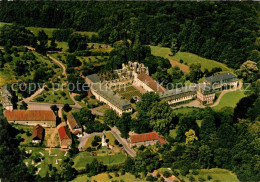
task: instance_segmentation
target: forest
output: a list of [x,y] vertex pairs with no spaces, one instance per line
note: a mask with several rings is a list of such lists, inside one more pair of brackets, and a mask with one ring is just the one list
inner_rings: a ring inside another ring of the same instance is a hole
[[[260,57],[258,32],[259,24],[257,14],[259,10],[259,3],[203,2],[198,3],[192,2],[184,2],[180,3],[174,2],[170,3],[162,2],[122,2],[118,3],[114,2],[68,2],[64,3],[52,2],[27,2],[9,3],[2,0],[0,8],[0,21],[5,22],[15,22],[24,26],[52,27],[66,29],[73,29],[81,31],[85,31],[98,32],[98,41],[106,43],[113,43],[119,40],[126,39],[134,41],[137,36],[142,45],[157,45],[171,47],[173,51],[185,51],[197,54],[203,57],[208,58],[222,62],[235,69],[239,68],[242,63],[247,60],[258,61]],[[71,31],[68,30],[63,33],[67,34]]]

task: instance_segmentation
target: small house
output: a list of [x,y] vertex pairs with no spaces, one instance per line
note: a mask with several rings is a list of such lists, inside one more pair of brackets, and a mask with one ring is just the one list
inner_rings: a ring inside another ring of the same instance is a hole
[[32,139],[32,143],[37,144],[41,143],[43,141],[44,135],[44,129],[41,125],[37,124],[37,125],[33,127]]

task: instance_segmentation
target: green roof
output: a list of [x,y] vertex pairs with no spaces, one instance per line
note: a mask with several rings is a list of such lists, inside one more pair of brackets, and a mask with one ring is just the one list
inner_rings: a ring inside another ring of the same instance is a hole
[[97,74],[94,74],[86,76],[92,83],[96,83],[101,82],[100,78]]
[[92,89],[107,100],[112,104],[116,106],[122,110],[130,109],[131,107],[131,103],[124,99],[119,95],[108,87],[105,86],[100,83],[95,83],[97,84],[93,84]]

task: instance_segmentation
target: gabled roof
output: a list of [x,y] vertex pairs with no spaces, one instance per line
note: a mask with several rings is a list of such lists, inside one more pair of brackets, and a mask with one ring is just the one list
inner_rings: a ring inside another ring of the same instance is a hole
[[130,141],[131,139],[131,143],[145,142],[146,141],[159,140],[159,136],[158,136],[157,132],[152,132],[150,133],[146,133],[142,134],[132,135]]
[[69,112],[68,116],[67,117],[67,122],[70,127],[70,128],[74,129],[75,128],[81,128],[81,126],[80,122],[77,121],[74,117],[72,113],[73,112]]
[[121,96],[112,90],[108,87],[101,84],[102,83],[96,83],[98,84],[93,84],[92,89],[107,100],[112,104],[121,109],[124,110],[131,108],[131,106],[130,102],[129,102],[121,97]]
[[4,115],[7,119],[9,121],[54,121],[56,120],[56,116],[54,115],[53,111],[49,110],[15,110],[11,111],[7,110],[5,112],[4,110]]
[[205,78],[205,81],[212,82],[210,83],[219,82],[225,80],[233,79],[237,78],[234,74],[227,72],[228,73],[224,73],[213,75],[209,77]]
[[101,82],[100,77],[96,74],[91,74],[93,75],[89,75],[85,77],[88,78],[92,83],[96,83]]
[[65,139],[71,139],[71,135],[67,128],[64,126],[62,126],[58,129],[59,137],[61,141]]
[[41,125],[37,124],[37,125],[33,127],[33,131],[32,138],[34,140],[38,140],[36,139],[41,140],[43,139],[43,135],[44,129]]
[[137,78],[140,80],[153,90],[153,91],[158,92],[164,92],[166,89],[156,82],[153,78],[148,75],[144,73],[140,73],[142,74],[139,74]]

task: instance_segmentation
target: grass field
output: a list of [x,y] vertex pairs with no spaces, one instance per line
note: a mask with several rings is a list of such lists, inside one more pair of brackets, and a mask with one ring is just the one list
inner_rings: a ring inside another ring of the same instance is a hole
[[[232,69],[228,68],[225,64],[212,60],[200,57],[200,56],[191,53],[185,52],[179,52],[177,53],[173,56],[169,56],[169,54],[171,54],[170,48],[164,47],[154,46],[150,46],[151,48],[151,52],[153,55],[175,60],[180,61],[180,59],[181,59],[189,65],[193,63],[200,63],[203,71],[206,67],[209,71],[210,70],[215,67],[219,67],[222,68],[223,71],[233,71]],[[186,70],[186,65],[182,64],[185,68]]]
[[[26,27],[26,29],[30,30],[33,34],[37,36],[39,32],[39,31],[44,30],[45,32],[48,36],[50,39],[52,36],[52,34],[54,30],[59,30],[56,28],[50,28],[34,27]],[[85,35],[91,37],[93,35],[97,35],[97,33],[95,32],[90,32],[82,31],[84,32],[78,31],[74,32],[76,33],[80,33],[78,34]]]
[[[56,45],[57,43],[57,48],[62,48],[62,51],[66,52],[67,50],[68,52],[69,46],[68,48],[68,43],[66,42],[61,42],[55,41]],[[48,40],[48,44],[50,47],[51,40]]]
[[[73,105],[74,103],[71,99],[69,95],[69,94],[68,90],[60,91],[62,90],[55,91],[53,92],[51,88],[49,91],[44,90],[40,95],[33,99],[34,102],[40,102],[56,104],[66,104],[66,103],[70,105]],[[38,98],[40,97],[44,99],[43,101],[37,101],[37,97]],[[62,93],[64,94],[64,93],[67,95],[63,96]]]
[[[66,158],[65,153],[66,152],[59,149],[51,149],[51,155],[58,155],[56,156],[50,156],[49,154],[49,150],[45,150],[44,148],[32,147],[26,147],[25,150],[27,151],[32,150],[32,155],[39,154],[39,152],[43,153],[44,155],[44,160],[39,163],[41,164],[37,166],[38,169],[41,168],[40,172],[39,170],[39,175],[42,177],[44,177],[49,170],[48,168],[48,164],[52,164],[52,166],[58,168],[56,169],[60,170],[60,165],[62,161],[60,161],[64,159]],[[25,159],[25,162],[29,163],[27,164],[32,164],[32,160],[30,156],[28,159]],[[62,159],[59,161],[57,161],[58,163],[57,165],[56,162],[57,158],[58,159]]]
[[110,174],[112,177],[113,178],[109,179],[108,174],[108,173],[102,173],[100,174],[99,174],[90,178],[85,175],[78,176],[77,178],[72,181],[73,182],[86,182],[88,180],[95,181],[93,180],[100,182],[107,182],[118,181],[122,180],[126,182],[130,182],[137,181],[141,182],[144,181],[136,178],[135,177],[135,176],[129,173],[125,173],[124,175],[119,175],[119,177],[115,177],[115,174],[113,173],[109,173],[109,176]]
[[[213,168],[211,169],[200,169],[198,175],[193,175],[193,176],[195,179],[195,181],[200,181],[197,179],[201,178],[205,179],[208,182],[212,182],[216,181],[223,182],[239,182],[239,181],[236,175],[230,171],[229,171],[225,169]],[[182,179],[186,182],[190,182],[189,178],[187,177],[191,175],[184,176],[186,177],[179,175],[181,176],[177,176]],[[208,180],[207,176],[211,176],[213,178],[210,180]]]
[[124,96],[126,100],[131,100],[131,98],[133,98],[135,96],[141,97],[142,93],[133,86],[131,85],[127,85],[127,86],[119,88],[118,89],[117,87],[115,91],[119,93],[119,95],[123,96],[123,98]]
[[103,164],[107,165],[118,164],[123,163],[125,161],[126,157],[126,155],[119,153],[120,154],[109,155],[105,154],[96,156],[91,156],[89,152],[81,152],[75,156],[73,160],[74,162],[74,167],[79,170],[85,168],[87,163],[91,163],[94,158],[95,158],[99,161],[103,162]]
[[206,67],[209,71],[213,69],[212,68],[218,67],[222,68],[223,71],[229,71],[233,72],[233,70],[227,67],[225,64],[212,60],[200,57],[200,56],[191,53],[185,52],[177,52],[173,57],[173,59],[175,59],[179,61],[181,59],[189,65],[193,63],[200,63],[201,65],[202,70],[203,72]]
[[236,104],[238,103],[241,98],[245,97],[245,96],[244,92],[240,90],[236,90],[236,91],[226,93],[221,99],[219,104],[216,106],[212,108],[215,110],[219,110],[223,108],[224,107],[230,107],[235,108]]

